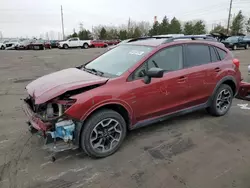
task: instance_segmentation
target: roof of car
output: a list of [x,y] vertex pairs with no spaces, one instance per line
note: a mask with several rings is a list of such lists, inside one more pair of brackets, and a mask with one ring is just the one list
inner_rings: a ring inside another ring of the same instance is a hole
[[[200,36],[193,36],[197,38],[194,40],[190,39],[193,37],[189,36],[183,36],[183,37],[165,38],[150,38],[142,40],[139,40],[127,43],[125,44],[138,45],[142,45],[156,47],[163,44],[175,42],[173,43],[183,43],[184,41],[187,42],[201,42],[205,43],[216,44],[221,43],[215,40],[211,40],[210,36],[207,40],[205,39],[200,39],[199,40]],[[191,40],[188,40],[189,39]]]

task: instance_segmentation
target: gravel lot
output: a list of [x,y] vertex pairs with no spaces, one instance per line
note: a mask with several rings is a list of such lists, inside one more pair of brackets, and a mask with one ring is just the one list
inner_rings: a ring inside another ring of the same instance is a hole
[[[18,187],[43,188],[80,188],[84,187],[111,188],[131,188],[135,187],[152,188],[228,188],[233,187],[250,188],[250,120],[250,111],[242,109],[237,104],[247,104],[248,102],[235,99],[232,108],[226,116],[218,118],[212,117],[203,111],[176,118],[131,132],[120,150],[108,158],[96,160],[89,158],[79,150],[63,152],[58,155],[58,158],[53,164],[50,159],[50,153],[42,149],[43,142],[36,135],[32,136],[27,129],[26,118],[21,109],[21,98],[26,96],[24,88],[30,81],[45,74],[81,64],[102,53],[105,49],[91,49],[59,50],[55,49],[43,51],[0,51],[0,151],[0,188],[10,187],[14,188]],[[247,76],[247,66],[250,62],[250,50],[239,50],[234,53],[241,61],[241,69],[245,79]]]

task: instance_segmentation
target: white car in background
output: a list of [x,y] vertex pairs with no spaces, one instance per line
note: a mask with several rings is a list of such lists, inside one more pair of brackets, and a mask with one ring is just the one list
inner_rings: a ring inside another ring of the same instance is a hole
[[9,40],[9,41],[5,43],[5,49],[8,50],[16,49],[20,44],[20,40],[18,39],[13,39]]
[[9,41],[5,40],[1,40],[0,43],[0,50],[5,50],[6,46],[6,43]]
[[72,48],[76,48],[80,47],[86,49],[90,47],[91,45],[91,40],[81,40],[77,37],[73,37],[75,38],[69,38],[68,40],[59,42],[59,46],[57,47],[65,49]]

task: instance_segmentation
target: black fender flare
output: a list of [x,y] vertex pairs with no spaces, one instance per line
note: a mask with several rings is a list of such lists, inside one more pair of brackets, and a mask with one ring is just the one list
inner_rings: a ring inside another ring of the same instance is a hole
[[[220,86],[226,81],[233,81],[233,84],[234,82],[236,89],[237,87],[237,83],[234,77],[232,76],[226,76],[222,78],[216,85],[211,96],[210,97],[208,101],[209,106],[210,105],[212,101],[213,97]],[[237,92],[238,91],[235,91],[235,95],[233,96],[236,96]]]

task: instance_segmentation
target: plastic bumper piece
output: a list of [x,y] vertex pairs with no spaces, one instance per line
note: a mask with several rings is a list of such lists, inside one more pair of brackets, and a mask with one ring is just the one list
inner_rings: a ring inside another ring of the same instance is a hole
[[29,105],[25,102],[24,103],[22,107],[22,108],[24,112],[28,118],[30,123],[32,126],[33,127],[37,130],[42,131],[47,131],[52,125],[51,123],[47,122],[46,123],[44,122],[38,117],[36,115],[32,110]]

